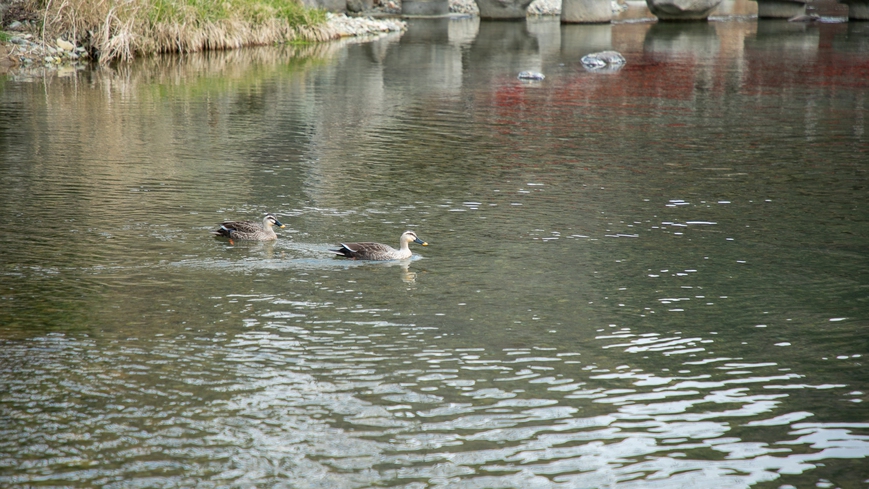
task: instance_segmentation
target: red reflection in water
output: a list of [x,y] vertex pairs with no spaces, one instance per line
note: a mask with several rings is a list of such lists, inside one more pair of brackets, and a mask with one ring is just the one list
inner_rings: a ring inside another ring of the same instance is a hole
[[[869,30],[843,24],[800,25],[761,21],[715,24],[681,34],[678,27],[661,27],[655,32],[647,25],[613,25],[613,47],[624,55],[629,63],[615,73],[586,72],[577,61],[548,76],[544,82],[530,84],[506,76],[493,82],[495,90],[478,94],[491,98],[493,114],[477,114],[491,125],[496,143],[504,147],[508,166],[527,165],[521,158],[522,152],[583,154],[577,162],[593,159],[595,145],[616,144],[629,138],[643,147],[690,151],[710,150],[718,137],[743,138],[745,151],[768,143],[751,125],[785,123],[798,118],[803,125],[795,133],[811,136],[813,124],[865,125],[851,101],[866,99],[869,75]],[[690,144],[685,144],[686,131],[701,131],[708,139],[693,133]],[[546,141],[545,148],[527,148],[528,141]],[[567,162],[562,159],[544,158],[537,162]],[[825,105],[823,113],[818,113],[817,104]],[[538,138],[528,138],[526,134],[539,134]],[[762,110],[767,110],[764,116],[755,118]]]

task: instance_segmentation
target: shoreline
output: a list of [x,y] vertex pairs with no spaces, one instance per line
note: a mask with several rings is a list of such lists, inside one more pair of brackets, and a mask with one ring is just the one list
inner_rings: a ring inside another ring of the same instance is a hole
[[[25,30],[14,30],[4,31],[10,38],[0,42],[0,75],[19,70],[55,71],[62,68],[80,69],[98,61],[91,56],[85,47],[76,45],[63,39],[44,39],[33,34],[27,26],[23,26]],[[301,42],[329,42],[343,38],[379,35],[406,30],[406,23],[398,19],[385,18],[377,19],[364,16],[354,17],[343,14],[327,13],[327,20],[323,25],[307,29],[299,35]],[[189,52],[206,51],[202,49]],[[259,44],[252,43],[248,46],[254,46]]]
[[[11,20],[2,32],[6,38],[0,40],[0,75],[29,71],[31,75],[83,69],[93,63],[102,62],[93,57],[89,49],[60,38],[53,39],[37,34],[39,22],[31,19]],[[384,35],[393,32],[404,32],[408,25],[401,17],[401,0],[383,0],[374,9],[356,13],[327,13],[325,24],[297,30],[297,39],[302,42],[328,42],[344,38]],[[528,16],[560,15],[561,0],[535,0],[528,8]],[[478,16],[479,11],[474,0],[450,0],[450,14]],[[263,45],[255,42],[241,44],[237,47]],[[194,52],[207,49],[189,49],[189,52]],[[138,58],[149,54],[136,54]]]

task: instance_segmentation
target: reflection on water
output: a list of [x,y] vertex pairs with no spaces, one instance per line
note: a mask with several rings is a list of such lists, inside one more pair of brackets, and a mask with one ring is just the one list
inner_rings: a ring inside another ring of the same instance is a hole
[[[0,203],[6,231],[0,237],[1,485],[241,487],[863,487],[868,479],[869,431],[865,374],[869,224],[866,162],[867,30],[856,24],[793,26],[776,21],[562,26],[556,21],[492,23],[466,20],[411,20],[409,32],[366,43],[270,48],[155,59],[38,83],[6,82],[0,89]],[[410,227],[432,244],[402,263],[364,263],[333,258],[327,249],[351,237],[386,242]],[[245,243],[214,239],[208,232],[224,219],[254,218],[273,211],[286,225],[276,243]],[[587,73],[579,58],[601,49],[617,49],[629,63],[616,73]],[[515,78],[523,70],[542,71],[546,80],[531,85]]]

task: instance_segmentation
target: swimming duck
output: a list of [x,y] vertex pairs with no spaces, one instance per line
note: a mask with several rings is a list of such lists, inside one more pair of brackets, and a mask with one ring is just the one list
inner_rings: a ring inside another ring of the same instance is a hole
[[282,228],[286,227],[271,213],[265,216],[261,224],[253,221],[227,221],[222,223],[220,228],[211,232],[216,236],[223,236],[231,239],[246,240],[268,241],[277,239],[277,235],[271,227],[276,226]]
[[405,231],[400,238],[400,249],[397,250],[387,245],[373,242],[347,243],[341,243],[341,248],[334,250],[328,250],[338,255],[357,260],[400,260],[409,258],[413,255],[409,247],[409,243],[413,242],[425,246],[429,245],[420,239],[413,231]]

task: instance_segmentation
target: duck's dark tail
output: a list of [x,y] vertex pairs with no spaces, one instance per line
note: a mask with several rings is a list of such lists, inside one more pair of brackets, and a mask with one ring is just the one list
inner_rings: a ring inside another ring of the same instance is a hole
[[219,229],[212,231],[212,234],[216,236],[220,236],[230,238],[232,237],[232,230],[222,225]]
[[346,246],[347,245],[342,244],[341,248],[337,249],[330,249],[329,251],[334,253],[339,256],[343,256],[347,258],[355,259],[356,257],[355,252]]

